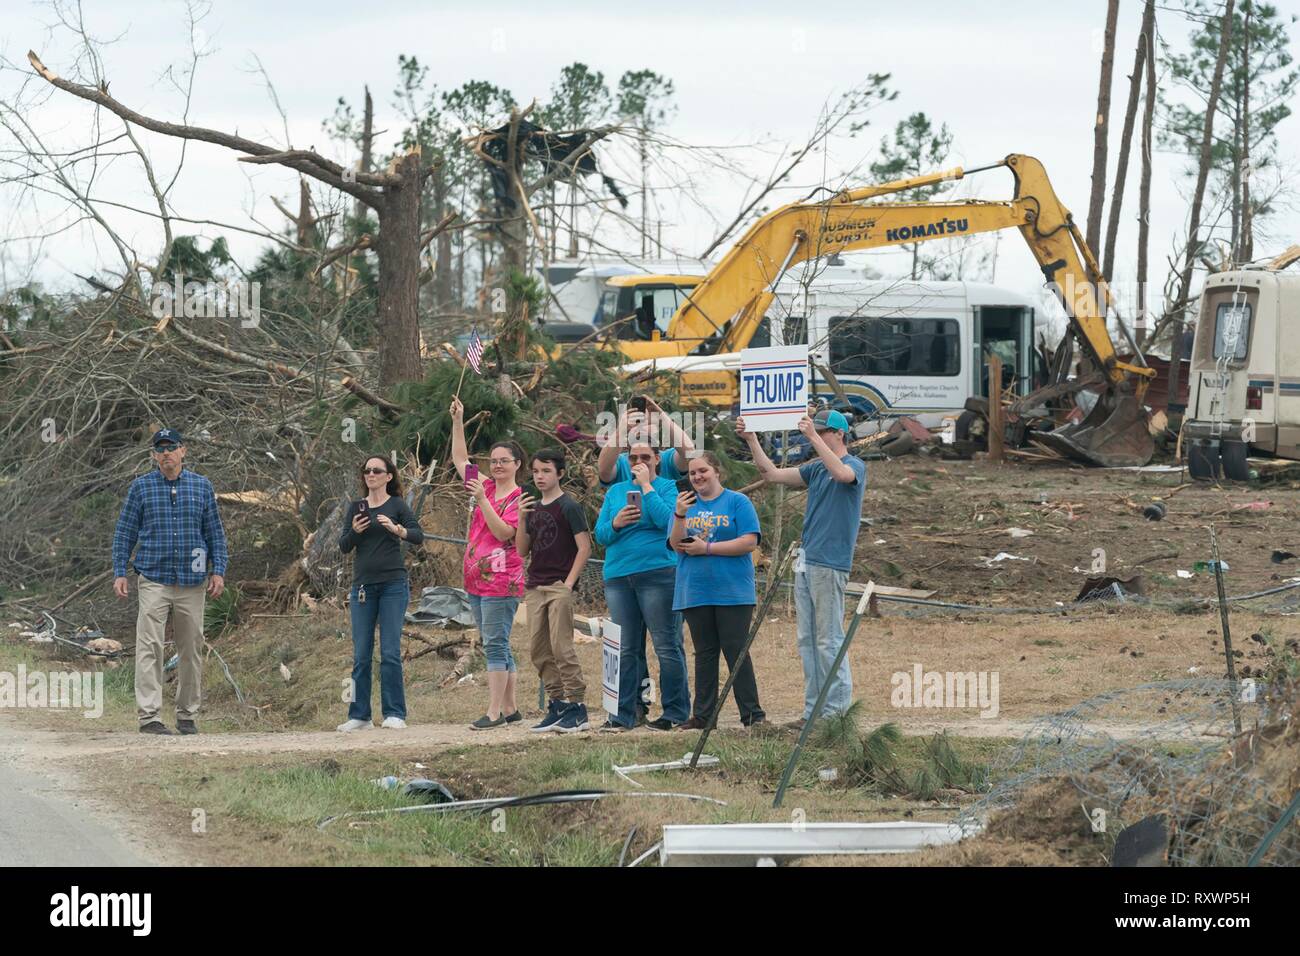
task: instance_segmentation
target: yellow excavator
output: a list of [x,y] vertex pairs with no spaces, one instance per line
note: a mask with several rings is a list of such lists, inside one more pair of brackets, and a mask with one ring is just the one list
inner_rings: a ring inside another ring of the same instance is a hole
[[[1120,360],[1108,333],[1105,316],[1111,297],[1101,270],[1069,212],[1057,197],[1039,160],[1026,155],[1013,154],[998,163],[967,170],[960,168],[839,192],[824,201],[791,203],[760,218],[696,287],[686,293],[687,298],[670,321],[666,336],[643,342],[619,341],[619,348],[633,361],[674,356],[727,354],[747,347],[766,315],[783,275],[798,263],[835,253],[986,233],[1013,227],[1020,232],[1069,316],[1070,329],[1053,357],[1048,384],[1020,398],[1008,410],[1012,419],[1084,389],[1102,389],[1097,400],[1084,419],[1032,435],[1035,439],[1067,455],[1098,466],[1146,465],[1154,451],[1142,398],[1156,373],[1145,365],[1123,322],[1116,322],[1127,338],[1138,365]],[[1006,167],[1016,180],[1013,198],[1006,201],[965,200],[913,202],[888,202],[893,194]],[[1075,340],[1081,347],[1078,376],[1069,380]]]

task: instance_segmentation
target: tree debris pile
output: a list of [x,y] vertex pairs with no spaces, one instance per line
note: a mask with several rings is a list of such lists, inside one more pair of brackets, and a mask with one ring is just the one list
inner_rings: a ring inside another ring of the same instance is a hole
[[1257,688],[1258,698],[1236,701],[1245,731],[1234,735],[1232,689],[1226,680],[1157,682],[1101,695],[1045,720],[1006,757],[1002,767],[1013,772],[984,799],[963,812],[963,821],[987,820],[985,831],[957,855],[968,856],[984,840],[1004,848],[1033,843],[1050,848],[1056,862],[1078,865],[1112,865],[1118,834],[1137,822],[1159,817],[1168,841],[1160,858],[1170,866],[1244,866],[1258,853],[1261,866],[1300,866],[1300,824],[1293,820],[1264,844],[1300,787],[1300,701],[1294,681]]

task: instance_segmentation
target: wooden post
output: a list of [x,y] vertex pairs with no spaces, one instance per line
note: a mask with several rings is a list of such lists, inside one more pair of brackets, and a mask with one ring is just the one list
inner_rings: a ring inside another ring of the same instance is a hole
[[1004,421],[1001,401],[1002,389],[1002,361],[998,355],[991,353],[987,359],[988,377],[988,450],[989,460],[1000,463],[1004,461]]

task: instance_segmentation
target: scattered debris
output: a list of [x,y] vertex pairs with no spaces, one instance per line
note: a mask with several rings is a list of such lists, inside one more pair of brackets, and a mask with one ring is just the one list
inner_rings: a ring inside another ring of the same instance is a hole
[[1165,503],[1157,501],[1146,506],[1143,511],[1144,517],[1150,521],[1158,521],[1163,520],[1167,513]]
[[[648,764],[638,764],[622,766],[612,765],[613,770],[618,777],[639,788],[644,786],[628,775],[632,773],[640,773],[657,771],[661,770],[686,769],[690,767],[691,754],[686,752],[681,759],[667,762]],[[716,766],[720,762],[718,757],[710,755],[701,755],[696,766]]]
[[1196,576],[1194,572],[1182,569],[1179,569],[1175,571],[1178,578],[1185,579],[1190,579]]
[[1273,564],[1280,564],[1294,559],[1298,556],[1291,552],[1278,549],[1272,551],[1270,559]]
[[1027,537],[1034,535],[1034,531],[1017,527],[1011,527],[1005,530],[1011,537],[1017,539]]
[[1158,867],[1167,865],[1168,837],[1166,817],[1162,814],[1153,814],[1124,829],[1117,835],[1111,862],[1112,867]]
[[279,673],[283,680],[287,683],[291,682],[292,677],[292,673],[289,667],[285,663],[281,662],[279,666]]
[[[425,778],[416,778],[407,783],[402,791],[404,795],[416,797],[426,797],[432,803],[437,804],[454,803],[456,798],[442,783]],[[423,766],[417,763],[416,767]]]
[[1212,572],[1216,570],[1227,571],[1231,569],[1226,561],[1206,561],[1202,560],[1194,563],[1193,567],[1194,571],[1201,572],[1209,571]]
[[1005,552],[998,552],[995,556],[991,557],[983,556],[979,559],[985,568],[989,568],[995,565],[1008,560],[1021,561],[1029,561],[1032,559]]
[[1122,579],[1110,576],[1088,577],[1075,600],[1076,603],[1091,600],[1115,599],[1123,601],[1132,596],[1144,596],[1145,592],[1142,575],[1138,574],[1128,579]]
[[408,611],[405,616],[406,623],[427,624],[445,628],[451,626],[462,628],[472,628],[475,623],[467,594],[463,589],[446,586],[431,586],[422,589],[418,608],[413,612]]
[[864,823],[807,823],[795,828],[788,823],[742,823],[707,825],[665,825],[660,860],[662,866],[714,866],[724,864],[754,865],[763,860],[786,860],[815,855],[859,855],[905,853],[929,847],[956,843],[981,831],[978,824],[962,826],[948,823],[899,821]]
[[[686,793],[636,790],[632,791],[574,790],[543,793],[527,796],[458,800],[447,803],[436,803],[344,813],[326,818],[318,824],[318,829],[323,829],[334,821],[358,817],[419,812],[465,812],[484,813],[500,808],[556,804],[578,802],[592,802],[602,799],[625,797],[644,797],[687,800],[705,802],[724,807],[728,805],[725,801],[706,796]],[[774,825],[789,829],[788,824]]]

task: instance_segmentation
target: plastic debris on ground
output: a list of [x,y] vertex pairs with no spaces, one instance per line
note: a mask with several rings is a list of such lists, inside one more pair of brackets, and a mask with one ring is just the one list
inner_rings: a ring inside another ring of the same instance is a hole
[[422,589],[419,605],[414,612],[408,611],[405,616],[405,622],[415,624],[429,624],[440,627],[471,628],[475,623],[467,593],[462,589],[446,586],[432,586]]
[[991,557],[983,556],[979,559],[983,566],[987,568],[1006,561],[1030,561],[1030,558],[1019,556],[1006,552],[998,552],[995,556]]
[[1136,575],[1126,580],[1110,576],[1091,577],[1085,580],[1084,584],[1075,600],[1076,603],[1092,600],[1118,600],[1122,602],[1133,596],[1143,596],[1145,592],[1142,576]]

